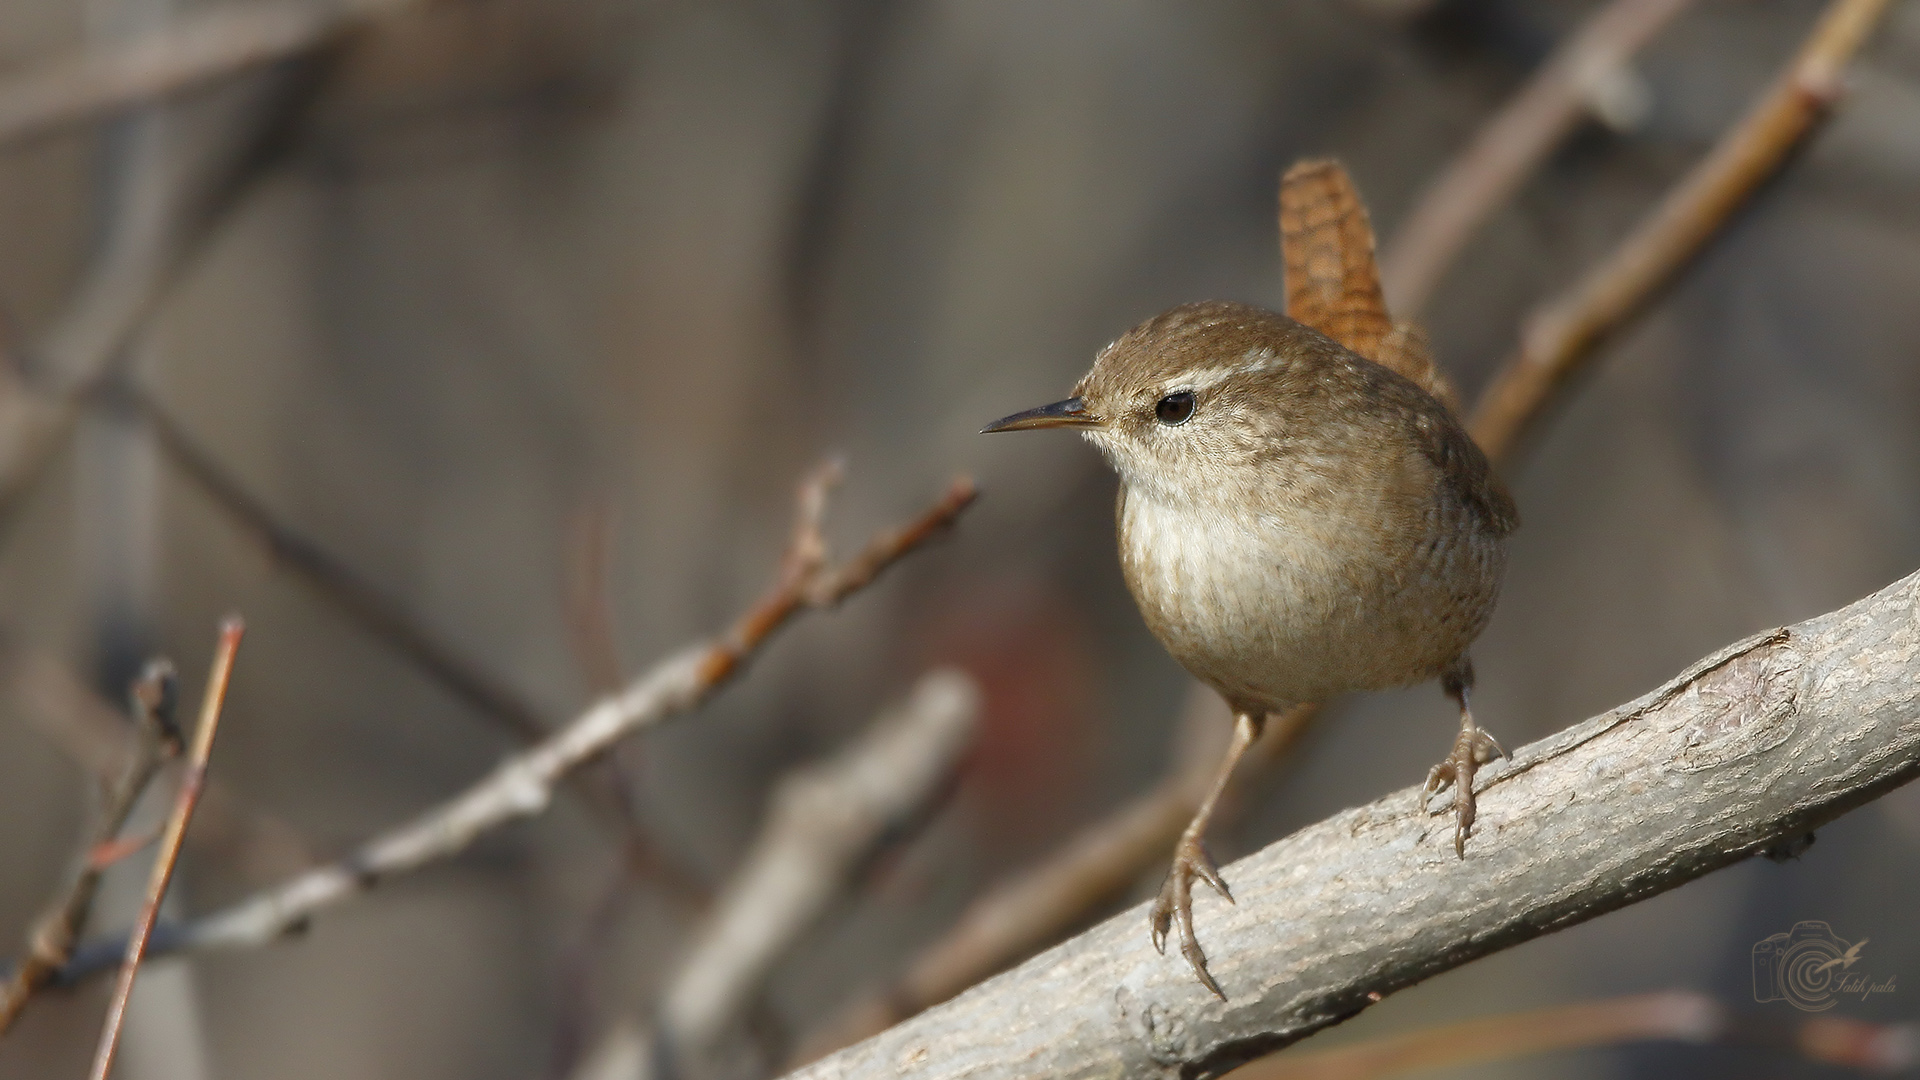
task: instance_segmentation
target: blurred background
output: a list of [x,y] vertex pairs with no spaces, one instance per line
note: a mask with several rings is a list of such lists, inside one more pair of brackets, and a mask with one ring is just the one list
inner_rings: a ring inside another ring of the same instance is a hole
[[[984,496],[954,533],[833,613],[802,620],[711,706],[619,748],[619,781],[653,848],[642,861],[578,794],[446,861],[321,914],[307,933],[263,949],[157,962],[141,976],[122,1077],[567,1077],[623,1019],[648,1015],[714,891],[741,861],[780,775],[840,748],[932,666],[957,663],[985,689],[980,733],[949,798],[778,964],[748,1026],[746,1075],[766,1075],[858,994],[885,985],[975,897],[1152,785],[1169,768],[1189,681],[1140,623],[1112,554],[1113,479],[1091,449],[1065,434],[979,439],[983,421],[1063,396],[1101,345],[1161,308],[1202,297],[1280,304],[1276,180],[1300,156],[1344,159],[1388,243],[1427,183],[1596,3],[1567,0],[1055,0],[437,0],[386,6],[316,48],[102,120],[43,130],[0,146],[0,296],[11,381],[49,394],[88,382],[80,416],[0,502],[0,939],[18,944],[65,874],[95,795],[61,730],[83,686],[114,704],[148,655],[175,657],[193,701],[224,611],[250,623],[212,770],[246,828],[195,827],[168,909],[181,917],[242,897],[454,794],[519,744],[514,731],[273,553],[159,436],[181,434],[250,498],[545,727],[744,609],[774,578],[801,473],[834,450],[849,463],[827,530],[840,552],[919,510],[958,470],[977,477]],[[1920,5],[1900,0],[1859,59],[1845,107],[1569,395],[1512,478],[1523,516],[1501,609],[1476,651],[1479,720],[1512,747],[1632,698],[1729,640],[1850,603],[1920,564]],[[1755,861],[1415,987],[1298,1049],[1547,1004],[1681,986],[1785,1025],[1801,1014],[1752,1001],[1751,946],[1808,918],[1867,948],[1872,973],[1920,980],[1920,791],[1906,788],[1841,820],[1796,862]],[[1582,126],[1474,238],[1421,313],[1441,362],[1470,398],[1513,348],[1521,317],[1603,254],[1768,84],[1822,8],[1810,0],[1698,0],[1637,56],[1618,115]],[[1418,781],[1454,734],[1447,701],[1428,687],[1340,702],[1214,845],[1224,863],[1323,816]],[[0,9],[0,78],[160,28],[243,0],[8,0]],[[1566,1053],[1474,1070],[1484,1077],[1844,1076],[1751,1046],[1659,1044]],[[81,1076],[107,995],[101,980],[38,998],[0,1045],[0,1077]],[[147,871],[143,855],[111,872],[94,927],[125,925]],[[1914,1019],[1920,985],[1836,1010],[1881,1023]],[[1152,895],[1160,862],[1086,921]]]

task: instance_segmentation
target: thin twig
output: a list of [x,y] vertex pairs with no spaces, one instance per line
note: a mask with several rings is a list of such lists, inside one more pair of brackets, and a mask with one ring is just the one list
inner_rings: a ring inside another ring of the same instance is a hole
[[69,961],[79,933],[84,929],[103,870],[109,863],[102,849],[112,844],[163,761],[180,747],[173,715],[173,667],[163,659],[150,662],[132,687],[129,695],[137,720],[128,753],[117,755],[123,759],[116,775],[105,781],[103,803],[95,825],[83,840],[74,868],[58,895],[30,930],[24,955],[0,994],[0,1034],[9,1029],[24,1009],[30,997]]
[[907,838],[950,785],[977,723],[981,695],[971,677],[946,668],[923,676],[903,704],[885,713],[856,742],[830,760],[794,771],[775,789],[763,830],[724,892],[711,919],[690,948],[666,989],[655,1028],[664,1058],[682,1065],[704,1063],[753,1005],[774,965],[820,918],[885,844]]
[[1844,92],[1844,69],[1884,12],[1888,0],[1833,0],[1785,71],[1747,114],[1602,262],[1566,293],[1536,309],[1523,325],[1519,350],[1484,393],[1469,426],[1475,438],[1495,462],[1507,457],[1543,409],[1543,402],[1582,369],[1599,343],[1633,316],[1715,236],[1762,183],[1777,172]]
[[1657,1040],[1744,1044],[1784,1050],[1810,1060],[1879,1073],[1894,1072],[1914,1065],[1920,1044],[1914,1024],[1881,1025],[1816,1016],[1791,1025],[1733,1013],[1707,995],[1677,990],[1604,999],[1463,1021],[1311,1053],[1281,1053],[1246,1066],[1235,1074],[1235,1080],[1375,1080],[1412,1072],[1506,1061],[1548,1052]]
[[1690,0],[1613,0],[1587,19],[1545,60],[1517,93],[1482,125],[1469,144],[1428,185],[1381,258],[1384,290],[1403,320],[1416,318],[1475,231],[1593,111],[1597,91],[1624,71],[1632,56],[1689,4]]
[[[41,651],[11,642],[0,634],[0,685],[14,699],[23,718],[85,772],[107,785],[115,781],[138,752],[140,733],[57,659]],[[210,777],[195,818],[194,844],[209,857],[239,864],[249,880],[272,881],[316,862],[304,839],[288,822],[245,800],[216,777]]]
[[90,1080],[108,1080],[133,985],[181,849],[182,842],[205,783],[206,773],[235,657],[245,627],[237,616],[229,616],[223,623],[203,699],[201,713],[187,756],[176,799],[162,836],[143,905],[128,939],[126,949],[90,1074]]
[[[832,606],[872,581],[881,571],[949,527],[977,495],[972,481],[956,478],[942,498],[907,525],[875,536],[862,551],[838,567],[827,564],[820,528],[827,490],[840,475],[837,464],[816,471],[802,486],[801,511],[778,583],[718,639],[688,648],[664,660],[533,747],[513,755],[458,796],[369,841],[343,860],[310,871],[199,920],[155,934],[155,950],[260,946],[304,924],[318,911],[368,890],[382,880],[456,854],[485,833],[510,821],[539,813],[549,804],[556,785],[576,768],[606,752],[621,738],[697,708],[752,659],[772,636],[800,612]],[[68,980],[89,974],[98,962],[96,949],[85,947],[61,975]]]
[[1159,956],[1139,930],[1146,904],[1127,911],[953,1000],[795,1074],[810,1080],[1159,1076],[1213,1077],[1352,1016],[1385,996],[1473,960],[1637,902],[1796,839],[1920,775],[1920,572],[1842,609],[1729,645],[1638,699],[1524,748],[1480,774],[1481,830],[1464,862],[1451,850],[1447,803],[1411,787],[1308,827],[1227,868],[1237,905],[1205,897],[1209,955],[1228,1000],[1213,998],[1177,960]]

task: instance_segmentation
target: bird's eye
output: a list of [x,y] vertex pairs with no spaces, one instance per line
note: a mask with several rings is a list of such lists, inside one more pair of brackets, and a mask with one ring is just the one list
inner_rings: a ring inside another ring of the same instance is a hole
[[1170,426],[1177,426],[1187,421],[1192,415],[1195,403],[1195,394],[1190,391],[1181,391],[1164,396],[1155,404],[1155,417],[1163,424]]

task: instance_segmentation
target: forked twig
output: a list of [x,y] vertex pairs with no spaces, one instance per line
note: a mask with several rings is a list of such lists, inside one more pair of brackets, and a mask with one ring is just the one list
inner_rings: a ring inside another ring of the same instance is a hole
[[173,667],[165,661],[152,661],[136,681],[129,695],[136,713],[137,729],[112,776],[101,775],[105,797],[96,823],[84,839],[75,866],[57,896],[29,931],[25,953],[0,993],[0,1034],[9,1029],[37,990],[47,983],[68,961],[89,914],[107,860],[102,850],[114,842],[140,797],[166,758],[179,748],[179,737],[173,718]]
[[180,852],[185,832],[204,787],[207,768],[235,657],[245,627],[240,619],[230,615],[223,623],[203,699],[199,721],[190,744],[176,799],[161,838],[143,904],[129,937],[100,1040],[89,1074],[90,1080],[106,1080],[110,1072],[135,978]]

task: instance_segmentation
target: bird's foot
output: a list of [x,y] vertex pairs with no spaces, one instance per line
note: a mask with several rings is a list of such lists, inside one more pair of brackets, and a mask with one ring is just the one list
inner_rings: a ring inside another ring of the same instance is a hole
[[1151,930],[1154,946],[1164,955],[1168,932],[1177,916],[1181,951],[1204,986],[1223,1001],[1228,1000],[1208,970],[1206,957],[1198,942],[1194,931],[1191,892],[1195,879],[1206,882],[1231,904],[1233,897],[1198,836],[1183,836],[1176,848],[1171,868],[1151,911]]
[[1456,822],[1454,839],[1457,857],[1464,858],[1464,846],[1477,816],[1473,784],[1478,767],[1498,757],[1507,757],[1506,753],[1493,737],[1476,726],[1463,726],[1449,755],[1430,770],[1422,796],[1427,796],[1453,785]]

